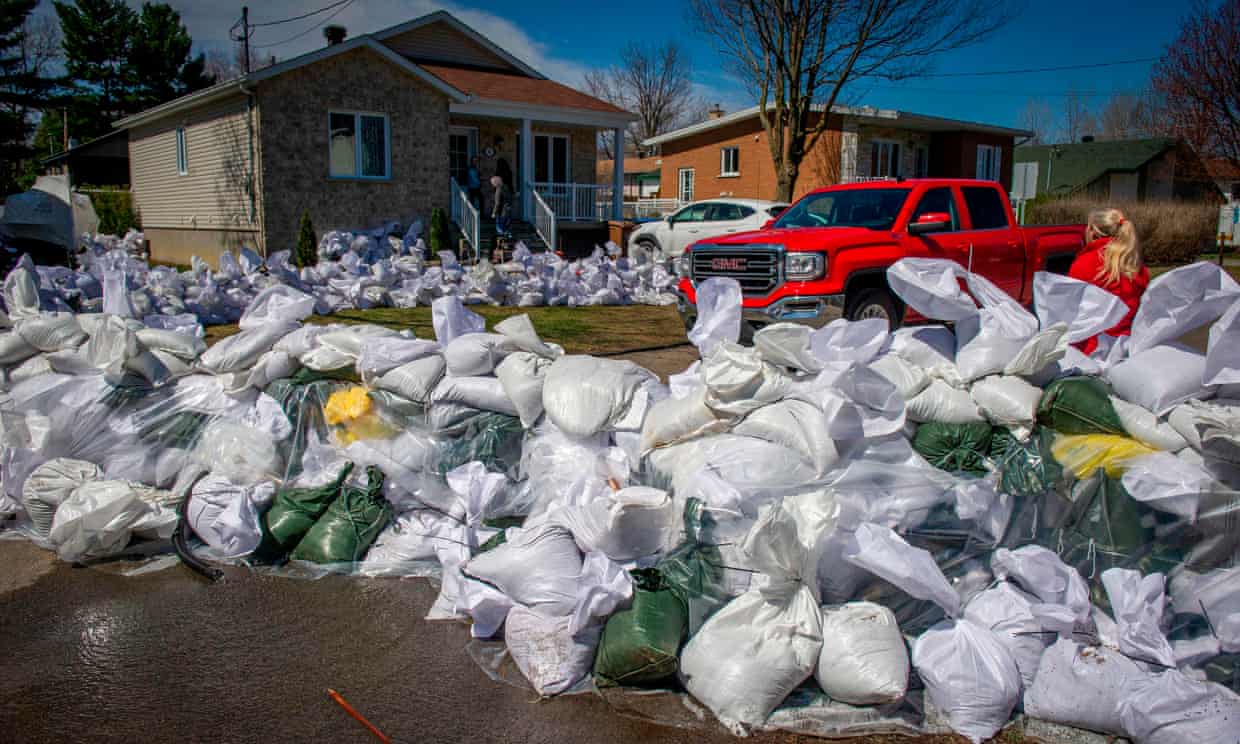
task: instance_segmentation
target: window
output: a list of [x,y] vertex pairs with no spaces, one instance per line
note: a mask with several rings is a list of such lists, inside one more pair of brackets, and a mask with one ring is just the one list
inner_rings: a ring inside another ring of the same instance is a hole
[[899,143],[885,140],[873,140],[871,148],[871,177],[899,177],[901,173],[900,163],[901,157],[901,148]]
[[672,217],[672,221],[676,223],[691,222],[699,222],[704,221],[709,204],[703,203],[689,206],[681,210]]
[[739,148],[734,146],[721,148],[721,158],[720,175],[724,177],[739,176]]
[[977,145],[976,178],[981,180],[1000,181],[1001,155],[1002,151],[999,146],[989,145]]
[[329,112],[329,173],[331,177],[344,178],[379,179],[388,178],[390,174],[389,147],[390,133],[387,115],[344,112]]
[[678,170],[678,199],[682,202],[690,202],[694,200],[694,186],[695,174],[694,169],[688,168],[683,168]]
[[915,220],[920,216],[927,213],[945,213],[950,215],[951,219],[950,231],[960,230],[958,213],[950,188],[943,187],[928,190],[921,198],[912,214],[911,219]]
[[926,178],[929,174],[929,153],[928,148],[924,146],[916,147],[915,153],[916,157],[914,178]]
[[742,219],[744,215],[740,206],[732,204],[722,203],[716,203],[711,205],[706,217],[706,221],[736,221]]
[[1008,227],[1008,217],[1001,198],[998,189],[987,187],[966,187],[962,189],[966,205],[972,221],[972,228],[978,230],[1004,228]]
[[569,139],[564,135],[534,134],[534,182],[539,183],[547,182],[559,184],[564,184],[570,182]]
[[777,221],[775,227],[786,228],[837,226],[855,226],[878,230],[889,230],[908,196],[909,189],[885,189],[845,190],[823,192],[807,195],[783,213]]
[[178,174],[183,176],[188,174],[188,157],[187,148],[186,131],[184,127],[179,127],[175,130],[176,152],[176,164]]
[[772,218],[778,218],[783,212],[787,210],[789,205],[783,204],[769,207],[766,211]]

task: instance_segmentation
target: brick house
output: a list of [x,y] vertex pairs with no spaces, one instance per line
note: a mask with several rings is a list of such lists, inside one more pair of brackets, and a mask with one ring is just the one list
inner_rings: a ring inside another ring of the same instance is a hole
[[[901,111],[834,106],[826,130],[802,162],[794,197],[824,186],[873,178],[896,177],[975,177],[998,181],[1010,189],[1012,154],[1016,138],[1029,138],[1031,132],[993,125],[948,119]],[[777,183],[767,137],[755,106],[723,116],[718,112],[702,122],[643,141],[645,147],[659,147],[661,166],[661,196],[685,202],[721,196],[775,199]]]
[[365,228],[391,221],[429,220],[433,208],[447,209],[465,239],[477,247],[493,235],[487,196],[480,210],[471,203],[463,186],[471,157],[478,156],[481,179],[507,172],[516,198],[515,216],[547,243],[556,242],[557,232],[572,226],[597,227],[621,211],[621,194],[616,185],[596,185],[596,146],[599,130],[622,131],[635,117],[621,109],[548,79],[447,12],[440,11],[376,32],[349,39],[174,100],[119,121],[115,126],[128,132],[132,189],[154,259],[185,264],[193,254],[213,261],[221,252],[251,245],[263,254],[293,248],[302,212],[308,212],[316,230]]

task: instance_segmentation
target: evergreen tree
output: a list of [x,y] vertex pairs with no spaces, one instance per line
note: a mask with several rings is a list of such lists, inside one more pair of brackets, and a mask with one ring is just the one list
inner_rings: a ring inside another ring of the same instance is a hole
[[70,134],[79,141],[86,141],[111,131],[112,122],[132,112],[133,77],[129,60],[137,24],[137,14],[122,0],[76,0],[72,3],[57,1],[53,3],[61,23],[67,78],[74,91],[70,110]]
[[39,0],[0,0],[0,198],[18,189],[16,181],[24,160],[30,155],[29,137],[32,126],[29,111],[49,84],[29,69],[23,44],[25,37],[24,25],[27,17],[37,4]]
[[316,265],[318,260],[316,238],[308,211],[304,211],[300,221],[298,238],[294,255],[294,264],[300,268],[308,267]]
[[135,110],[141,110],[208,86],[214,83],[214,78],[205,74],[206,59],[203,54],[191,57],[192,40],[177,11],[165,4],[146,3],[142,7],[129,58],[129,64],[135,84],[133,95]]

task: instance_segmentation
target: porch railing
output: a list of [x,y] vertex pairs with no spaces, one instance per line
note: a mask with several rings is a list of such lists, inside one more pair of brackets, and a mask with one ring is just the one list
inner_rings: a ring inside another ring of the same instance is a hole
[[639,199],[633,202],[625,202],[626,212],[631,208],[633,217],[637,219],[656,217],[660,217],[677,210],[686,204],[676,199]]
[[557,249],[556,236],[557,215],[543,198],[536,188],[531,191],[534,222],[535,230],[547,246],[548,250],[553,252]]
[[468,194],[455,180],[451,180],[451,217],[473,249],[476,259],[481,256],[482,250],[480,243],[480,217],[478,208],[470,201]]
[[571,221],[601,221],[609,219],[611,215],[613,186],[605,185],[568,183],[534,182],[531,189],[550,209],[560,220]]

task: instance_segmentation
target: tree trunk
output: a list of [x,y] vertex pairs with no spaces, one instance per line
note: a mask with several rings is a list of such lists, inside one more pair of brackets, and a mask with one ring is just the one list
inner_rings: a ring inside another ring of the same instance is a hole
[[778,172],[775,200],[787,203],[792,203],[795,189],[799,174],[799,164],[795,164],[791,162],[786,162]]

